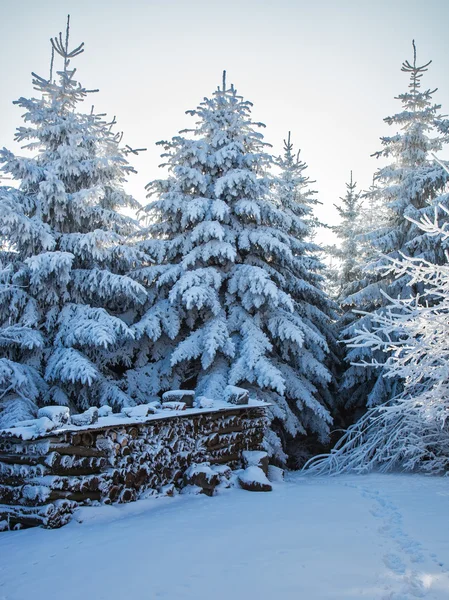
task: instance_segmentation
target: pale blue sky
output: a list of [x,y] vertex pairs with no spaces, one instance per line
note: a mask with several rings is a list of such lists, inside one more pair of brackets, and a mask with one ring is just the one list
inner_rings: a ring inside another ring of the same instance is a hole
[[442,104],[442,113],[449,112],[449,0],[376,0],[254,1],[217,0],[117,1],[22,1],[0,0],[0,71],[2,84],[0,94],[0,145],[15,149],[12,139],[15,127],[21,124],[21,109],[12,106],[12,100],[32,94],[30,71],[47,75],[50,51],[49,38],[63,28],[68,11],[72,18],[72,42],[85,41],[86,53],[73,63],[84,86],[101,89],[94,99],[96,110],[116,116],[127,143],[135,147],[147,146],[149,150],[133,162],[139,172],[128,186],[140,202],[144,200],[144,184],[158,175],[159,151],[154,142],[171,137],[193,120],[184,113],[216,89],[224,69],[241,94],[254,103],[254,117],[267,125],[265,136],[278,154],[289,128],[308,165],[323,203],[318,216],[329,223],[336,219],[332,206],[343,193],[351,168],[361,187],[368,187],[378,162],[369,155],[380,148],[379,135],[393,133],[381,120],[399,109],[400,103],[393,97],[407,89],[408,77],[399,70],[404,59],[412,59],[411,39],[416,39],[419,61],[434,60],[422,85],[439,88],[434,99]]

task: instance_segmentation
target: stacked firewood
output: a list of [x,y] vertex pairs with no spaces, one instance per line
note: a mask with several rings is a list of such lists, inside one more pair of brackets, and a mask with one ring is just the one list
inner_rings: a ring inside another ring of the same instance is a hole
[[[46,527],[60,527],[68,521],[73,511],[79,504],[127,502],[133,501],[144,494],[159,493],[170,484],[178,488],[185,484],[184,475],[189,467],[197,464],[228,465],[233,468],[241,466],[243,450],[260,450],[266,424],[264,409],[259,407],[233,407],[228,410],[126,423],[112,426],[92,426],[51,433],[38,439],[24,440],[14,436],[11,429],[7,435],[0,436],[0,528],[9,528],[42,525]],[[212,493],[209,485],[205,493]]]

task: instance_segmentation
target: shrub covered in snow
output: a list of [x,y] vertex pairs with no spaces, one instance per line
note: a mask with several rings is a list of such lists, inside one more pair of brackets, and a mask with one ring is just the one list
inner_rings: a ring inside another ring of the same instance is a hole
[[[403,392],[392,400],[378,407],[373,407],[343,436],[329,456],[314,461],[310,469],[320,472],[367,471],[375,467],[385,471],[400,467],[409,470],[419,469],[430,472],[447,472],[449,465],[449,264],[436,265],[422,259],[405,257],[400,260],[393,260],[389,273],[399,279],[406,277],[410,286],[417,286],[426,291],[411,298],[392,298],[385,295],[388,304],[384,310],[372,314],[373,327],[359,330],[351,342],[352,347],[378,351],[386,354],[386,360],[380,362],[375,358],[360,364],[361,368],[382,368],[384,377],[391,379],[400,378],[405,382]],[[449,239],[448,227],[439,225],[436,213],[434,223],[427,219],[415,224],[432,238],[441,237],[445,240]]]

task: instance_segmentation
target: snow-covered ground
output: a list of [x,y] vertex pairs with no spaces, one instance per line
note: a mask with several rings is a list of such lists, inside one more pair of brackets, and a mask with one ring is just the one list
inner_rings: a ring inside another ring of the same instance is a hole
[[295,473],[269,493],[251,493],[236,489],[226,490],[216,497],[184,496],[146,500],[118,507],[84,508],[69,525],[59,530],[34,529],[0,534],[0,600],[78,600],[82,597],[98,600],[208,599],[221,600],[319,600],[334,599],[411,600],[418,598],[445,600],[449,599],[449,479],[414,475],[343,476],[336,478],[307,478]]

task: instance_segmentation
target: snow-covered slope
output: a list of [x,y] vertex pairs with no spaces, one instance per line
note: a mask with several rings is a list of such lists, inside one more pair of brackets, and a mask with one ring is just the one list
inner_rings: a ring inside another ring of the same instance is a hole
[[235,489],[225,491],[217,497],[187,496],[146,500],[118,507],[84,508],[73,523],[59,530],[34,529],[0,534],[0,600],[45,600],[55,598],[78,600],[81,596],[103,600],[203,599],[226,600],[337,600],[365,599],[374,600],[447,600],[449,596],[449,479],[409,475],[376,475],[329,478],[307,478],[294,474],[283,484],[277,484],[272,493],[250,493]]

